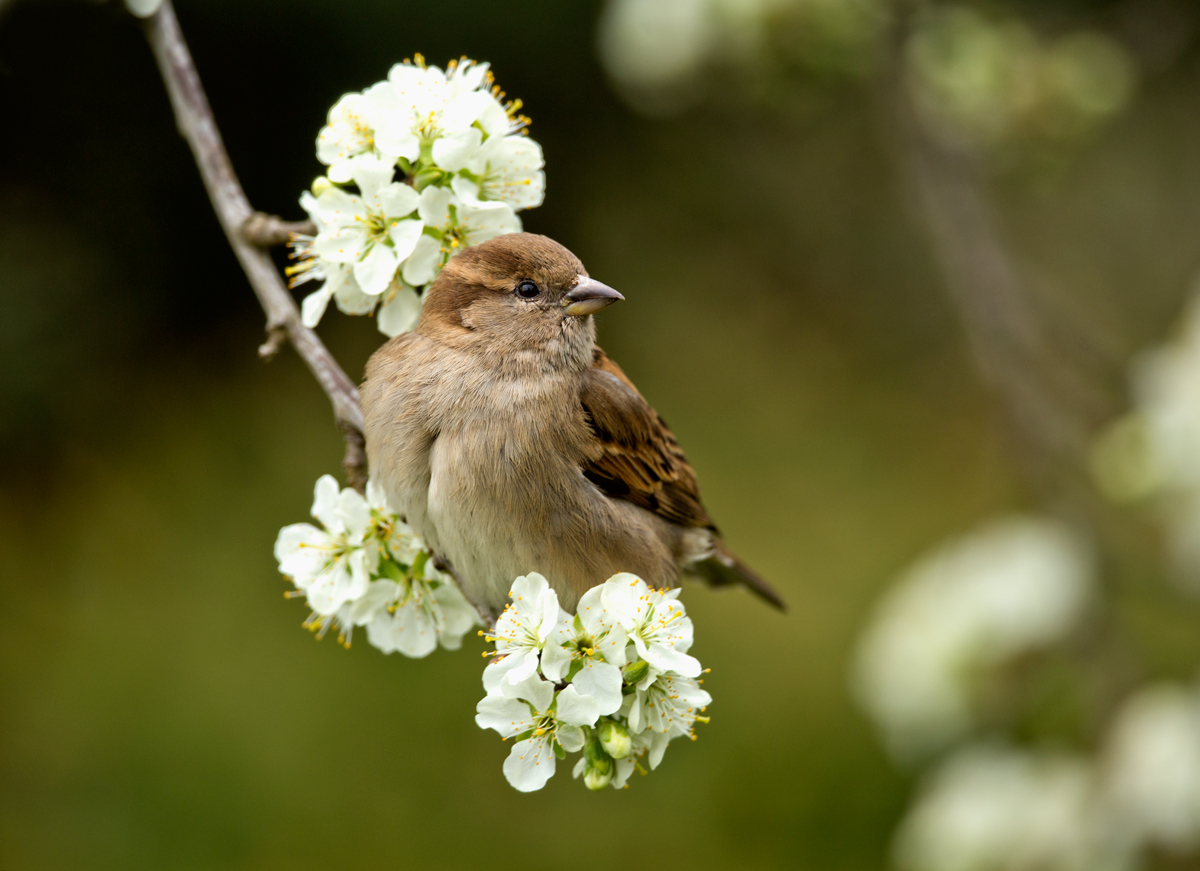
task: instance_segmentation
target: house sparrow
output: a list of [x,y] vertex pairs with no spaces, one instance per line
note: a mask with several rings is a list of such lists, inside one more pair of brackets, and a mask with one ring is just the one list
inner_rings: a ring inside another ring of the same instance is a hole
[[682,570],[719,585],[742,583],[776,606],[784,606],[778,595],[726,549],[700,500],[696,477],[671,431],[621,370],[595,343],[594,313],[623,298],[618,292],[592,279],[572,252],[543,235],[507,234],[468,248],[451,259],[428,289],[418,327],[387,342],[369,359],[362,393],[367,454],[372,474],[397,512],[455,574],[465,595],[477,606],[497,616],[515,577],[536,571],[548,578],[564,608],[573,611],[582,593],[618,572],[631,572],[658,587],[675,586]]

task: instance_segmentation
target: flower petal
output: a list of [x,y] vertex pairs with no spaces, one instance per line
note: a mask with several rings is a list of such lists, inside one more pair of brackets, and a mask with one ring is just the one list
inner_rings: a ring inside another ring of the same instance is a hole
[[358,226],[342,227],[334,231],[321,233],[313,240],[312,249],[318,256],[334,263],[357,264],[363,256],[370,242],[368,235]]
[[326,532],[306,523],[300,523],[287,526],[281,529],[276,541],[274,552],[275,557],[279,563],[280,572],[291,577],[298,587],[305,588],[324,568],[331,559],[332,549],[332,537]]
[[378,213],[383,212],[382,192],[393,183],[395,167],[393,161],[371,155],[365,154],[353,159],[352,178],[361,191],[364,204],[370,211]]
[[563,724],[557,728],[555,734],[556,738],[565,751],[570,752],[577,752],[583,749],[585,742],[585,735],[582,729],[578,726],[567,724]]
[[481,203],[480,196],[481,192],[480,187],[476,182],[463,176],[456,176],[451,183],[451,188],[453,191],[465,205],[476,206]]
[[370,313],[378,302],[378,297],[365,294],[361,289],[351,270],[347,270],[345,279],[334,293],[334,298],[338,308],[344,313],[354,315],[364,315]]
[[302,315],[302,323],[310,329],[315,328],[319,323],[333,295],[333,290],[327,282],[319,288],[306,296],[302,303],[301,309]]
[[568,686],[557,694],[556,718],[560,721],[571,725],[582,726],[594,726],[600,715],[599,708],[593,697],[581,695],[572,683]]
[[438,186],[429,186],[422,191],[419,207],[419,214],[421,219],[427,226],[441,230],[447,228],[450,222],[450,205],[457,205],[457,199],[451,189]]
[[365,499],[354,489],[348,487],[341,490],[338,496],[336,511],[346,530],[353,535],[360,536],[364,535],[371,523],[370,508]]
[[364,293],[373,296],[377,296],[387,289],[395,274],[398,263],[393,249],[378,240],[370,249],[359,263],[354,265],[354,275]]
[[548,640],[542,651],[541,662],[541,672],[549,680],[556,682],[563,680],[568,672],[572,661],[572,654],[563,645],[552,640]]
[[398,261],[403,261],[413,253],[418,241],[423,235],[423,224],[419,219],[395,221],[388,229],[388,235],[393,244],[393,251]]
[[531,792],[541,789],[554,774],[556,758],[549,741],[545,736],[518,741],[513,747],[503,766],[503,771],[508,782],[517,790],[523,792]]
[[377,328],[390,338],[415,328],[418,323],[422,307],[422,301],[413,288],[402,284],[379,310],[377,317]]
[[420,203],[420,196],[414,188],[407,184],[398,182],[387,185],[380,191],[379,198],[382,213],[389,218],[401,218],[409,215],[416,211]]
[[512,699],[499,696],[487,696],[477,704],[476,724],[483,729],[493,729],[503,737],[512,737],[531,728],[533,723],[533,718],[528,704],[518,699]]
[[[485,91],[472,91],[453,98],[446,107],[439,120],[439,125],[447,136],[473,128],[473,124],[495,99],[491,94]],[[448,169],[439,159],[438,164]],[[437,161],[436,150],[434,156]]]
[[417,241],[412,253],[404,263],[402,270],[402,278],[405,283],[415,286],[421,286],[429,283],[436,277],[441,255],[441,244],[431,236],[423,234]]
[[471,126],[461,130],[444,135],[434,142],[432,148],[432,157],[437,165],[448,172],[455,173],[465,168],[472,157],[482,144],[482,132],[478,129]]
[[[335,185],[325,190],[316,199],[316,211],[321,220],[331,228],[352,227],[358,224],[367,217],[367,209],[360,198],[350,194]],[[331,181],[337,181],[330,172]],[[350,162],[346,162],[347,167],[351,166]],[[344,181],[351,180],[347,177]]]
[[321,522],[330,531],[341,531],[340,520],[337,514],[337,502],[340,491],[337,481],[332,475],[323,475],[318,480],[314,488],[314,499],[311,511],[312,516]]
[[590,660],[585,662],[584,666],[572,679],[571,685],[583,696],[593,699],[598,707],[598,715],[607,715],[616,712],[621,706],[624,698],[621,691],[622,685],[622,675],[620,669],[614,665]]
[[348,618],[353,625],[358,626],[366,625],[376,618],[380,611],[397,598],[399,591],[399,586],[396,582],[385,580],[378,580],[370,583],[366,592],[349,604]]
[[438,628],[438,639],[443,648],[455,651],[461,647],[463,637],[469,630],[480,622],[478,613],[466,600],[461,592],[452,582],[442,584],[431,593],[440,608],[442,621]]

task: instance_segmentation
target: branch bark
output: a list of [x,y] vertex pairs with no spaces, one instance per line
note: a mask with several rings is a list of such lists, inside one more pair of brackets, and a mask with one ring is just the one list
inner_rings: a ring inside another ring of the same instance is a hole
[[332,403],[335,419],[346,440],[346,454],[343,464],[348,484],[362,493],[367,480],[362,418],[357,388],[314,332],[302,324],[300,311],[267,251],[263,247],[287,240],[279,236],[307,228],[302,224],[293,224],[253,210],[235,174],[170,1],[165,0],[157,11],[144,22],[146,34],[167,89],[180,133],[190,146],[218,219],[266,315],[268,339],[259,350],[265,358],[277,352],[285,339],[292,344]]
[[1090,430],[1105,411],[1095,382],[1069,360],[1072,342],[1052,340],[1030,300],[1029,289],[1000,232],[997,216],[972,155],[932,134],[921,122],[904,85],[903,45],[907,36],[907,16],[901,15],[894,28],[877,95],[886,140],[894,147],[896,159],[917,212],[927,231],[946,294],[962,325],[972,360],[983,381],[997,396],[1017,442],[1019,460],[1029,483],[1051,501],[1058,501],[1063,490],[1079,491],[1079,481],[1086,478],[1085,459]]
[[316,225],[310,221],[287,221],[277,216],[255,211],[245,222],[242,227],[242,234],[250,243],[260,247],[269,248],[285,244],[297,235],[315,236],[317,232]]

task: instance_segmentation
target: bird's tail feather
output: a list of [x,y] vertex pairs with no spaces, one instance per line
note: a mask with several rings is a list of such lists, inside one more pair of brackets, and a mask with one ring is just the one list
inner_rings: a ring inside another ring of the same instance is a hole
[[779,593],[736,557],[727,551],[722,544],[718,542],[714,553],[710,556],[687,565],[684,570],[696,575],[713,586],[744,585],[763,599],[782,611],[787,611],[786,605]]

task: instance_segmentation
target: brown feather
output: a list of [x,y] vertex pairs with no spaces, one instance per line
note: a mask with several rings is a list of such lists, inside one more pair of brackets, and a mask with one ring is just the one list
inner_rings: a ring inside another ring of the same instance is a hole
[[717,536],[717,528],[702,505],[696,476],[671,430],[643,397],[621,368],[596,346],[592,367],[584,373],[580,402],[596,439],[595,448],[582,470],[585,477],[612,498],[626,500],[683,527],[708,529],[714,534],[712,555],[681,567],[715,586],[742,584],[779,609],[787,610],[781,596],[751,569],[731,554]]
[[596,449],[582,470],[585,476],[608,495],[631,502],[685,527],[717,530],[702,504],[695,475],[672,432],[615,362],[597,346],[592,368],[584,373],[580,401],[596,438]]

